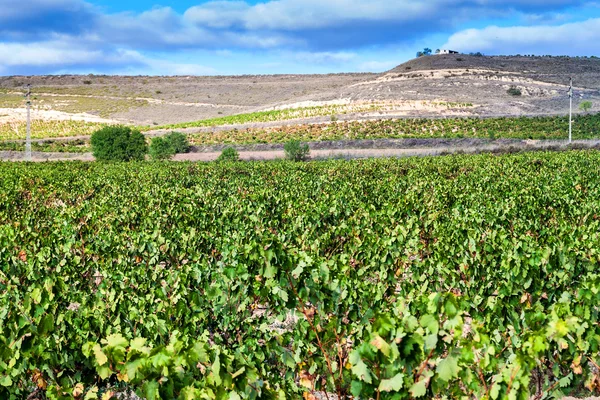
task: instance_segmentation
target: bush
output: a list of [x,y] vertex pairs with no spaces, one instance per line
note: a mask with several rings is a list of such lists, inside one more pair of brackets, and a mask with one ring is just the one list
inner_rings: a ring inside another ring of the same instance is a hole
[[591,101],[583,101],[579,106],[580,110],[581,110],[587,113],[592,107],[593,105]]
[[91,144],[94,157],[99,161],[128,161],[143,160],[148,149],[145,138],[141,133],[126,126],[107,126],[95,132],[91,137]]
[[167,135],[163,138],[169,143],[176,153],[187,153],[190,149],[190,145],[188,141],[187,137],[184,133],[178,132],[172,132]]
[[308,158],[310,150],[308,144],[303,144],[297,140],[292,140],[286,143],[285,143],[284,147],[285,155],[288,160],[297,161],[304,161]]
[[163,160],[170,159],[176,152],[172,145],[166,138],[162,137],[156,137],[152,139],[150,146],[150,155],[153,160]]
[[507,91],[508,94],[514,96],[521,96],[522,94],[521,90],[518,88],[514,86],[511,86]]
[[239,155],[238,151],[234,148],[230,147],[228,147],[223,150],[221,154],[218,158],[217,160],[218,162],[239,161]]

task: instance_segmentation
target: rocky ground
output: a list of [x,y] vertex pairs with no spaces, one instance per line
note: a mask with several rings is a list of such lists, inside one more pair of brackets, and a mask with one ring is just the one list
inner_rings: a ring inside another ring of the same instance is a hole
[[[465,114],[481,116],[498,115],[529,115],[567,113],[568,109],[567,89],[570,75],[574,78],[576,108],[581,101],[589,100],[594,103],[593,111],[600,111],[600,59],[548,57],[479,57],[464,55],[437,55],[412,60],[383,74],[277,75],[197,77],[193,76],[161,77],[99,76],[68,76],[0,77],[0,108],[23,108],[22,90],[24,84],[32,84],[34,108],[75,114],[85,114],[120,122],[141,125],[162,125],[271,109],[326,105],[335,102],[347,104],[381,101],[390,102],[397,108],[389,110],[397,115],[428,114],[429,109],[407,108],[406,104],[429,102],[470,104],[462,110]],[[514,97],[506,92],[511,88],[517,88],[522,94]]]

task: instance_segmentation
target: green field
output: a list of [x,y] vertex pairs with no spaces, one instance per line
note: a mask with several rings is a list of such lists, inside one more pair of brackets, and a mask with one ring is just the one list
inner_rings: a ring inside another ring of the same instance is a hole
[[569,152],[494,156],[490,155],[394,160],[212,164],[142,163],[116,164],[90,163],[0,164],[0,399],[24,399],[35,390],[51,399],[111,398],[112,392],[129,386],[147,399],[311,399],[311,392],[326,391],[347,398],[375,399],[448,398],[509,399],[548,398],[549,394],[598,392],[600,386],[598,305],[600,296],[600,152]]

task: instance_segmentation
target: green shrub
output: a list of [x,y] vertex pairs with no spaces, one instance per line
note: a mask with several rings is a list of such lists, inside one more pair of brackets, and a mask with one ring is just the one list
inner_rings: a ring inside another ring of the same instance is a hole
[[149,150],[151,158],[154,160],[163,160],[170,159],[176,152],[172,145],[166,138],[162,137],[156,137],[152,139]]
[[234,148],[230,147],[228,147],[223,150],[221,154],[216,161],[220,162],[235,161],[239,161],[239,155],[238,151]]
[[187,153],[190,149],[190,145],[187,138],[186,134],[179,132],[172,132],[165,136],[164,135],[165,140],[169,143],[176,153]]
[[145,138],[141,133],[126,126],[107,126],[95,132],[91,137],[91,144],[94,157],[99,161],[128,161],[143,160],[148,149]]
[[580,110],[581,110],[587,113],[592,107],[593,105],[591,101],[582,101],[579,106]]
[[303,144],[297,140],[292,140],[284,144],[285,157],[289,160],[296,161],[304,161],[308,158],[310,150],[308,144]]
[[508,94],[514,96],[521,96],[522,94],[521,90],[518,88],[514,86],[511,86],[507,91]]

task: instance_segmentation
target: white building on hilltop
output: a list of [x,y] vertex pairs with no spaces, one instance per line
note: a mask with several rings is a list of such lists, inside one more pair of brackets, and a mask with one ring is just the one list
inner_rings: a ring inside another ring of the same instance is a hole
[[450,50],[444,49],[443,49],[437,54],[459,54],[459,52],[457,51]]

